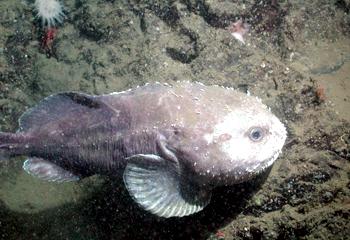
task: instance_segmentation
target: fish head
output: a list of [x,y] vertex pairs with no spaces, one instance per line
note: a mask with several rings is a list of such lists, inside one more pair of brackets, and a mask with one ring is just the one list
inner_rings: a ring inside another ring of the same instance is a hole
[[216,185],[229,185],[245,181],[260,173],[272,165],[279,155],[285,142],[287,135],[285,127],[281,121],[264,105],[257,99],[251,98],[243,103],[240,107],[233,108],[224,115],[214,126],[212,131],[204,136],[207,145],[213,147],[206,152],[210,159],[200,166],[203,177],[208,177],[215,182]]

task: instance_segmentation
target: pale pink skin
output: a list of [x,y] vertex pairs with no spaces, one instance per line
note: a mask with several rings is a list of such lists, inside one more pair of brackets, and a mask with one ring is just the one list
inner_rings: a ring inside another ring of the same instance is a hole
[[[129,157],[139,154],[148,154],[160,156],[168,161],[176,162],[187,175],[200,186],[232,185],[249,179],[272,164],[278,155],[286,137],[286,132],[282,123],[257,99],[231,89],[215,86],[205,86],[199,83],[179,82],[172,85],[151,84],[128,91],[98,96],[92,96],[79,93],[62,93],[48,97],[20,118],[20,130],[15,133],[0,133],[0,155],[6,152],[8,156],[25,155],[31,158],[40,158],[50,162],[80,177],[101,174],[113,175],[124,169]],[[266,134],[262,142],[252,142],[247,135],[252,126],[259,126]]]
[[231,24],[228,28],[228,29],[233,37],[242,43],[245,44],[244,37],[244,35],[248,33],[249,31],[250,26],[249,24],[242,21],[242,19],[239,19],[239,20]]

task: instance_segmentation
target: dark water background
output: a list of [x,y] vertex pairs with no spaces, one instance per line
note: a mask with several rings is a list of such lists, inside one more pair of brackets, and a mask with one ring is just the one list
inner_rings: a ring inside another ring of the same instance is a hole
[[[48,95],[63,91],[79,91],[94,94],[108,93],[122,90],[149,82],[170,82],[178,80],[188,80],[233,87],[260,97],[288,127],[288,139],[282,155],[269,172],[254,181],[229,188],[215,190],[213,202],[201,213],[179,219],[159,219],[138,208],[130,198],[120,180],[95,176],[76,183],[55,184],[41,181],[26,174],[22,169],[23,157],[0,163],[0,239],[249,239],[349,239],[350,233],[350,165],[349,161],[350,127],[350,4],[349,0],[319,1],[210,1],[198,0],[162,1],[64,0],[66,19],[57,28],[57,34],[49,48],[42,48],[44,32],[33,10],[33,1],[1,0],[0,5],[0,131],[16,131],[18,117],[26,110]],[[233,38],[227,28],[240,17],[251,25],[245,46]]]

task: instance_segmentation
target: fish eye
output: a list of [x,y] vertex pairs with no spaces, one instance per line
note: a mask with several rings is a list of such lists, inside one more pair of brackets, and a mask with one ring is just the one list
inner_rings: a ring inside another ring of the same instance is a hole
[[249,133],[249,137],[252,141],[257,142],[263,139],[264,135],[264,132],[262,128],[258,127],[254,127],[252,128],[251,128]]

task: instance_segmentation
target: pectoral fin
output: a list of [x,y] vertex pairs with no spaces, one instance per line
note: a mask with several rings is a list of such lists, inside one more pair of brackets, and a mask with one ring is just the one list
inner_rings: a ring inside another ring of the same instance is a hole
[[134,200],[146,210],[161,217],[180,217],[189,215],[200,211],[210,202],[211,193],[201,189],[196,185],[187,180],[181,173],[179,166],[175,163],[155,155],[149,154],[150,155],[139,154],[128,158],[128,163],[125,169],[123,177],[127,189]]
[[55,164],[43,159],[34,157],[26,160],[23,165],[23,169],[28,173],[43,180],[58,182],[64,182],[75,181],[79,180],[79,177]]

